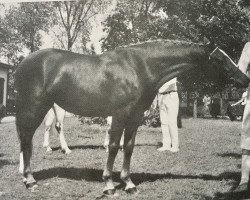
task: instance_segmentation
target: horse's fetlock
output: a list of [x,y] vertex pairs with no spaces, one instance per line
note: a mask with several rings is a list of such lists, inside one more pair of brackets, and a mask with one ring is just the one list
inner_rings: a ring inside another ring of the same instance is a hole
[[121,172],[120,177],[120,179],[124,181],[124,182],[128,181],[129,177],[129,174],[124,172]]
[[112,178],[111,174],[107,175],[103,175],[102,178],[104,181],[110,180]]

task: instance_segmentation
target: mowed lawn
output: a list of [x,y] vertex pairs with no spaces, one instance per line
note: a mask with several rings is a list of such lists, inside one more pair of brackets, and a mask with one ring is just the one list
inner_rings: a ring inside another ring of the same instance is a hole
[[[240,149],[240,135],[241,121],[233,122],[229,120],[217,119],[183,119],[183,128],[179,129],[180,147],[180,152],[176,153],[164,152],[159,152],[156,150],[161,139],[161,132],[160,128],[149,128],[144,126],[139,128],[136,140],[136,144],[132,158],[131,169],[132,179],[137,186],[139,193],[135,195],[130,195],[126,194],[120,181],[119,177],[122,161],[122,152],[119,152],[114,167],[114,180],[117,187],[117,196],[109,199],[145,199],[152,200],[156,199],[173,200],[202,199],[206,200],[211,199],[230,199],[230,190],[237,185],[240,177],[241,150]],[[3,200],[43,200],[58,199],[62,200],[73,199],[107,199],[102,194],[104,184],[102,180],[102,173],[107,154],[102,146],[105,135],[106,126],[92,125],[83,125],[74,117],[65,119],[65,135],[72,152],[69,156],[64,154],[60,151],[58,136],[54,130],[51,137],[51,145],[54,151],[50,154],[46,154],[42,146],[44,129],[43,123],[35,134],[33,139],[34,143],[33,147],[32,168],[34,172],[34,176],[38,182],[39,186],[34,192],[27,190],[22,182],[22,176],[18,174],[19,156],[19,143],[17,137],[14,123],[0,124],[0,199]],[[236,197],[231,197],[231,199],[236,199]]]

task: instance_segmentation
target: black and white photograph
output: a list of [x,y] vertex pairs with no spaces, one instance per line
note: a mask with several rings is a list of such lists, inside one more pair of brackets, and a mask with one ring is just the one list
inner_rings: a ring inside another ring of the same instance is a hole
[[250,200],[250,4],[250,0],[0,0],[0,200],[100,200],[105,199],[134,200]]

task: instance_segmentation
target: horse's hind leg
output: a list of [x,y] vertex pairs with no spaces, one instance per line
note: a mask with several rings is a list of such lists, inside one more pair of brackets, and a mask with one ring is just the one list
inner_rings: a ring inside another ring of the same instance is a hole
[[55,127],[59,134],[60,142],[62,151],[66,153],[67,154],[71,153],[71,151],[68,147],[67,143],[65,139],[63,127],[63,123],[65,116],[66,111],[56,104],[54,104],[53,108],[55,113],[56,119],[56,123]]
[[50,146],[49,140],[50,132],[52,128],[53,122],[55,118],[55,116],[53,108],[51,108],[48,112],[45,118],[44,125],[45,123],[45,127],[44,140],[43,147],[45,147],[47,152],[51,152],[52,150]]
[[20,154],[20,166],[19,171],[23,174],[24,178],[24,184],[25,182],[27,188],[32,188],[36,186],[36,182],[32,174],[31,168],[30,165],[30,161],[32,154],[32,139],[35,132],[35,131],[41,123],[42,122],[44,117],[51,106],[51,105],[46,104],[42,104],[39,102],[30,101],[29,103],[25,102],[20,104],[20,101],[17,105],[17,109],[16,120],[17,130],[20,142],[21,149]]

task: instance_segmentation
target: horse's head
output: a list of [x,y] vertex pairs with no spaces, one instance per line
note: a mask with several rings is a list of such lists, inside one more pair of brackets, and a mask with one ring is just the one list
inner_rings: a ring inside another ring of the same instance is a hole
[[227,54],[223,51],[217,47],[210,55],[210,58],[209,58],[213,65],[224,75],[226,79],[228,79],[232,81],[238,85],[242,87],[247,87],[249,83],[250,80],[249,79],[243,72],[241,72],[237,66]]

